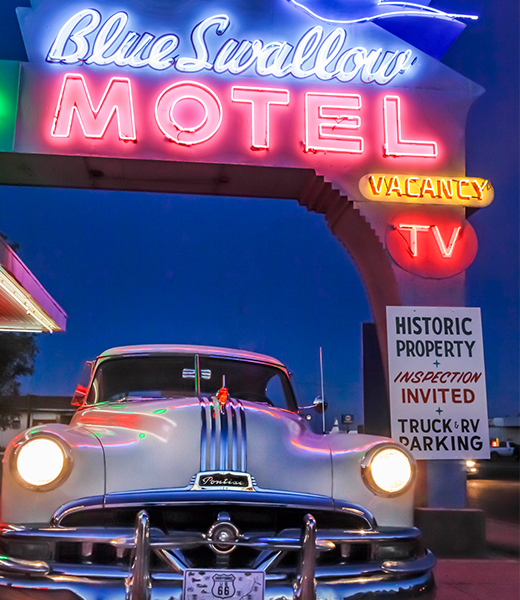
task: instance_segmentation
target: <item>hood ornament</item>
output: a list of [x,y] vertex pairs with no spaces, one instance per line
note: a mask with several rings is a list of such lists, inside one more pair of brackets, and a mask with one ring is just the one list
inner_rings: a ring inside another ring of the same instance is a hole
[[217,399],[221,408],[224,408],[229,398],[229,393],[226,387],[221,387],[217,394]]
[[222,386],[218,391],[216,397],[221,410],[224,410],[227,403],[229,399],[229,392],[227,388],[226,389],[225,375],[223,375],[222,380]]

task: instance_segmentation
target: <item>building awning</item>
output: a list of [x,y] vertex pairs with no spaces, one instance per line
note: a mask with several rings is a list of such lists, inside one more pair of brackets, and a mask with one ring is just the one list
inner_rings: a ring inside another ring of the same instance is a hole
[[31,332],[44,332],[65,331],[67,315],[49,294],[27,267],[16,254],[4,241],[0,239],[0,331]]

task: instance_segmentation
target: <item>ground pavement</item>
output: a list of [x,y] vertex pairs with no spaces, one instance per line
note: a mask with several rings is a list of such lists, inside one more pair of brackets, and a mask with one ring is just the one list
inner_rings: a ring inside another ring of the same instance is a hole
[[439,559],[435,571],[437,585],[436,600],[520,600],[520,528],[516,525],[494,520],[486,519],[486,541],[488,550],[487,557],[482,559]]

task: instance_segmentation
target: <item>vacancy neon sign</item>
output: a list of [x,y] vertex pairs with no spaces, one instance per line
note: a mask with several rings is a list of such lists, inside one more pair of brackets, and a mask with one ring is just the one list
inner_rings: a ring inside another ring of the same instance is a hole
[[[225,98],[209,86],[195,81],[183,80],[166,86],[155,99],[154,118],[158,131],[169,140],[181,146],[200,146],[218,134],[225,117],[225,109],[232,105],[241,105],[246,112],[251,136],[241,144],[248,150],[269,150],[271,135],[270,117],[275,110],[280,114],[291,109],[291,97],[296,93],[282,88],[239,86],[231,86]],[[58,97],[50,134],[54,138],[68,138],[75,126],[86,139],[104,139],[108,134],[110,123],[116,123],[118,140],[138,142],[144,133],[137,130],[131,79],[113,76],[109,81],[97,102],[92,96],[86,76],[76,73],[69,73],[64,76]],[[370,118],[362,113],[363,102],[361,94],[304,92],[303,131],[294,133],[303,137],[302,152],[309,153],[329,152],[347,154],[363,154],[365,150],[365,138],[358,133],[363,119]],[[382,98],[384,125],[382,133],[382,156],[436,159],[438,143],[434,140],[402,139],[402,129],[407,125],[398,95]]]
[[421,175],[371,174],[363,177],[359,183],[360,192],[366,199],[383,202],[395,202],[429,204],[441,204],[462,206],[481,207],[489,205],[494,197],[494,190],[489,180],[475,177],[444,177]]

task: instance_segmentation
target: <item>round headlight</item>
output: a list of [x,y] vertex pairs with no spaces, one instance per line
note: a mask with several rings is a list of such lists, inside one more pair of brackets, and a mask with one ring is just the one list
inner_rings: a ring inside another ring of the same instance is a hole
[[374,492],[383,495],[396,495],[402,493],[407,490],[413,481],[415,469],[415,464],[412,458],[399,448],[391,445],[387,445],[373,448],[368,452],[362,464],[362,473],[366,483]]
[[40,437],[29,440],[22,445],[16,454],[16,466],[17,472],[21,479],[27,484],[31,486],[40,487],[46,486],[56,481],[63,473],[66,462],[66,457],[62,446],[57,442],[50,438],[44,437]]

